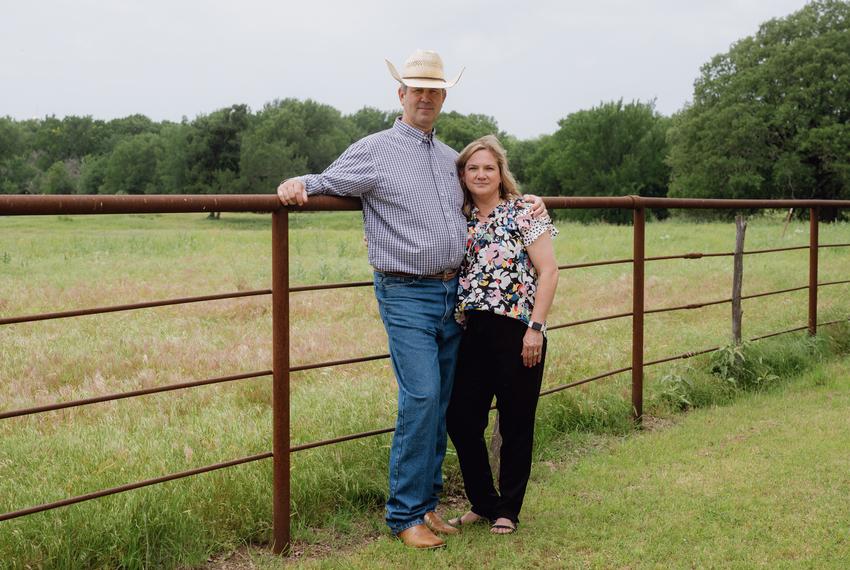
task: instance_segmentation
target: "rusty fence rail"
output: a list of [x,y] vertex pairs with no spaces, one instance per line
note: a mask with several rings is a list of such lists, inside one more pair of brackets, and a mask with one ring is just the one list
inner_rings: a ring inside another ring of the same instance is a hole
[[[179,472],[0,514],[0,522],[139,488],[251,462],[273,458],[273,551],[287,552],[290,542],[290,453],[391,432],[390,427],[292,446],[289,432],[289,383],[290,373],[390,358],[388,353],[292,366],[289,361],[289,297],[291,293],[371,286],[371,281],[289,287],[288,216],[291,211],[358,210],[361,202],[348,198],[314,197],[303,207],[282,208],[275,195],[192,196],[4,196],[0,197],[0,215],[49,215],[219,212],[263,212],[272,214],[272,289],[255,290],[0,318],[0,326],[174,305],[267,295],[272,297],[273,369],[185,382],[34,407],[0,412],[0,420],[133,397],[268,376],[273,381],[273,440],[272,451]],[[628,372],[632,380],[632,405],[635,418],[640,420],[643,410],[643,372],[646,367],[709,353],[722,348],[715,347],[679,354],[651,361],[644,361],[644,315],[694,309],[733,302],[731,297],[676,306],[645,309],[644,304],[645,266],[647,262],[732,256],[732,252],[693,252],[677,255],[650,257],[645,256],[645,217],[647,208],[723,209],[806,208],[810,210],[810,245],[746,251],[745,255],[802,250],[809,251],[809,279],[807,284],[780,290],[744,295],[742,300],[808,290],[807,325],[763,335],[749,340],[757,340],[803,330],[814,336],[818,327],[843,322],[848,319],[817,323],[817,290],[821,287],[850,283],[850,279],[818,283],[818,251],[822,248],[850,247],[850,243],[819,244],[819,207],[850,208],[850,201],[814,200],[708,200],[626,197],[550,197],[545,199],[548,208],[613,208],[633,210],[633,254],[631,258],[560,265],[559,271],[619,264],[633,264],[632,311],[549,325],[551,331],[614,319],[632,318],[632,360],[630,365],[541,391],[542,396]]]

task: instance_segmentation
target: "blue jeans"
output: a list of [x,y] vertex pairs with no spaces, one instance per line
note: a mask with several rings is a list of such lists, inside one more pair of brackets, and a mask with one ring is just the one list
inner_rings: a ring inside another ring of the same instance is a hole
[[457,278],[447,281],[392,276],[375,271],[374,284],[380,314],[387,332],[391,359],[398,386],[398,413],[389,462],[389,495],[386,507],[386,522],[392,532],[396,534],[412,526],[423,523],[423,516],[436,508],[443,484],[442,467],[447,441],[445,418],[452,387],[462,330],[453,318],[457,294]]

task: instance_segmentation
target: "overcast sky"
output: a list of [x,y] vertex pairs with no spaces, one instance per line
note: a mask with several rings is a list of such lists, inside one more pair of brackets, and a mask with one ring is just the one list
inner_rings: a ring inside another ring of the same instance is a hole
[[190,118],[239,102],[256,109],[276,98],[314,99],[350,114],[366,105],[387,110],[399,108],[395,82],[386,70],[385,57],[399,67],[415,48],[436,49],[444,59],[448,76],[467,68],[459,84],[450,90],[444,110],[493,115],[502,129],[523,139],[554,132],[561,117],[614,99],[656,101],[657,110],[669,115],[689,101],[700,66],[741,38],[756,32],[760,23],[801,9],[805,0],[530,0],[526,2],[491,0],[452,1],[286,0],[0,0],[0,113],[17,119],[84,114],[106,119],[141,113],[155,120]]

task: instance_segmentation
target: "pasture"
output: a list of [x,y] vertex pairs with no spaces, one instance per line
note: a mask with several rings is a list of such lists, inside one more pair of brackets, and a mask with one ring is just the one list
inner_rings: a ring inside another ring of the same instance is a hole
[[[271,282],[269,216],[225,213],[216,222],[196,214],[0,218],[0,317],[266,288]],[[271,450],[270,377],[265,377],[0,421],[0,511],[6,511]],[[167,384],[266,369],[271,367],[271,303],[266,296],[1,326],[0,334],[0,407],[2,411]],[[12,567],[167,567],[202,564],[210,554],[269,539],[271,519],[271,464],[261,461],[0,523],[0,560]],[[389,434],[293,454],[293,537],[302,545],[346,542],[346,537],[383,534],[382,510]],[[292,373],[292,444],[393,425],[396,386],[387,360]],[[291,294],[291,365],[385,353],[385,338],[370,287]],[[290,217],[290,285],[371,279],[358,212],[297,214]],[[546,459],[576,432],[622,435],[631,431],[628,375],[620,375],[544,398],[538,419],[537,458]],[[544,389],[629,365],[631,321],[626,318],[552,332]],[[631,311],[631,265],[625,264],[563,271],[550,324]],[[649,262],[646,271],[647,309],[727,298],[731,287],[731,258]],[[730,332],[728,303],[694,310],[646,316],[646,361],[728,343]],[[646,256],[733,250],[734,224],[667,221],[647,224]],[[560,264],[631,257],[631,227],[561,223],[555,249]],[[745,257],[744,294],[806,285],[808,253],[804,250]],[[751,337],[806,324],[806,291],[744,301],[744,337]],[[792,222],[783,235],[781,219],[769,215],[752,219],[747,232],[746,250],[807,245],[808,223]],[[673,363],[646,369],[647,414],[670,415],[669,380],[688,366]],[[849,248],[827,248],[820,252],[820,282],[848,279]],[[819,295],[821,321],[848,317],[847,284],[821,288]],[[820,243],[850,243],[850,224],[820,225]],[[457,465],[450,455],[445,468],[449,490],[459,490]]]

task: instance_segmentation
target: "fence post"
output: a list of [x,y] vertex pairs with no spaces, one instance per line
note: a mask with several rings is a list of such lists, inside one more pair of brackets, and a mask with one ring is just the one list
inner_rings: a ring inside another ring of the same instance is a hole
[[633,215],[634,224],[633,245],[633,303],[632,336],[632,397],[634,420],[638,423],[642,421],[643,401],[643,373],[644,351],[644,296],[645,242],[645,209],[636,206]]
[[808,333],[812,336],[816,335],[817,331],[817,305],[818,283],[818,253],[819,241],[818,237],[819,223],[819,209],[813,206],[810,210],[810,238],[809,261],[809,296],[808,319]]
[[273,382],[273,538],[272,550],[276,554],[288,554],[290,549],[290,432],[289,355],[290,351],[289,322],[288,211],[283,208],[272,213],[272,300]]
[[736,226],[736,239],[734,255],[733,272],[732,297],[732,341],[735,346],[740,345],[742,341],[742,307],[741,302],[743,271],[743,264],[744,242],[747,223],[741,215],[737,215],[735,220]]

